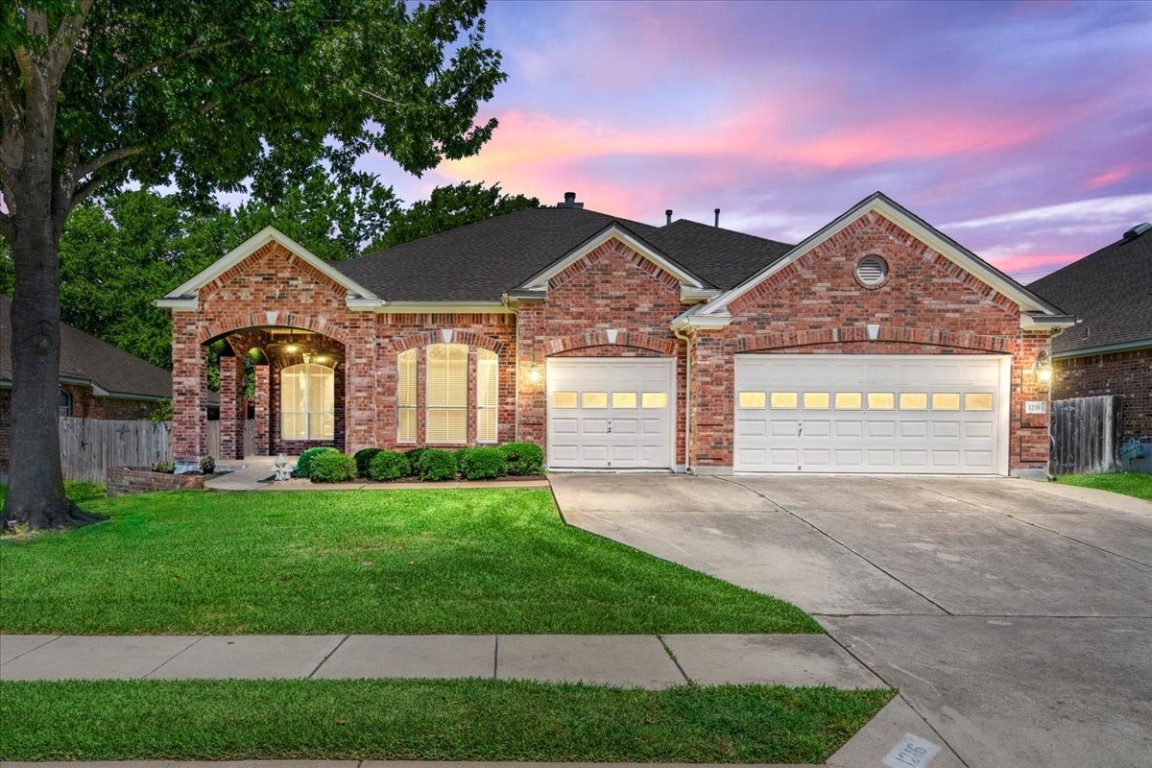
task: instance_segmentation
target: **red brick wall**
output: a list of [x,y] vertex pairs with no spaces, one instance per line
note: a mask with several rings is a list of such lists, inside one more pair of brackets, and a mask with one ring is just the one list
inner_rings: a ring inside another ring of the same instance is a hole
[[[680,282],[616,239],[597,248],[550,281],[546,302],[522,306],[519,315],[519,342],[521,366],[520,391],[520,439],[545,446],[547,437],[546,360],[550,357],[677,357],[677,414],[683,414],[684,382],[683,345],[670,332],[669,323],[686,308],[680,301]],[[677,415],[676,463],[684,463],[682,416]],[[541,373],[539,384],[531,385],[526,372],[535,365]],[[613,342],[606,332],[610,330],[618,331]]]
[[[730,467],[733,459],[734,355],[740,353],[906,354],[1015,354],[1012,374],[1009,455],[1010,469],[1044,469],[1048,450],[1047,416],[1023,416],[1024,400],[1048,398],[1033,379],[1021,375],[1038,351],[1048,349],[1048,334],[1028,335],[1020,331],[1018,307],[877,213],[869,213],[729,305],[734,321],[722,331],[699,333],[694,355],[693,398],[697,405],[693,427],[694,452],[700,468]],[[865,288],[855,278],[856,261],[869,253],[884,257],[890,274],[880,287]],[[867,341],[867,324],[880,325],[879,340]]]
[[1053,367],[1053,399],[1112,395],[1123,397],[1123,427],[1122,440],[1144,435],[1152,435],[1152,348],[1103,355],[1094,355],[1055,361]]
[[345,346],[346,450],[352,451],[374,444],[376,425],[376,399],[378,368],[375,351],[375,316],[371,313],[349,313],[345,301],[346,290],[275,242],[268,244],[200,290],[198,309],[194,312],[173,312],[174,455],[178,459],[193,459],[205,455],[206,441],[200,409],[204,376],[202,343],[234,331],[265,326],[295,327],[322,334]]

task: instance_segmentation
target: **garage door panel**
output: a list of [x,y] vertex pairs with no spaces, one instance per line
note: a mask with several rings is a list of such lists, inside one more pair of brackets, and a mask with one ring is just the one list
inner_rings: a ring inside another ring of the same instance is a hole
[[623,469],[634,468],[668,468],[672,466],[675,414],[671,406],[675,401],[675,361],[670,359],[592,359],[566,358],[547,361],[548,406],[548,466],[555,468]]
[[997,470],[1007,418],[1004,374],[1008,356],[874,355],[737,355],[735,374],[736,399],[734,468],[738,471],[892,472],[990,473]]

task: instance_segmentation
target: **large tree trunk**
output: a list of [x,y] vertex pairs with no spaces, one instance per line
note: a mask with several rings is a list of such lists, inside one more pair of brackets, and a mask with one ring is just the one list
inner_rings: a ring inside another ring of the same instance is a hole
[[[35,528],[69,527],[105,519],[85,513],[65,497],[60,457],[58,423],[60,335],[59,276],[59,238],[70,207],[73,188],[71,175],[55,175],[53,147],[57,89],[63,61],[58,52],[48,51],[41,59],[27,52],[19,57],[23,63],[23,106],[15,120],[6,114],[5,131],[20,131],[4,137],[5,179],[12,185],[4,190],[14,228],[12,243],[15,280],[10,323],[13,377],[11,451],[8,490],[0,522],[5,528],[21,522]],[[30,13],[28,26],[33,32],[46,21]]]
[[13,374],[11,452],[9,486],[2,517],[5,527],[20,522],[36,528],[75,526],[104,519],[84,512],[66,498],[63,485],[58,432],[60,317],[58,285],[58,240],[51,217],[22,217],[13,250],[16,278],[10,325]]

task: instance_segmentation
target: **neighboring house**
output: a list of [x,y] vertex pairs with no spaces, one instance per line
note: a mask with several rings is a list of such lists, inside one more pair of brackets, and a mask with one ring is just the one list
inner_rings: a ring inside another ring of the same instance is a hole
[[1078,322],[1053,339],[1053,399],[1107,395],[1117,395],[1123,398],[1123,440],[1152,434],[1152,224],[1144,223],[1126,232],[1121,239],[1031,284],[1029,288],[1077,316]]
[[[61,415],[95,419],[129,420],[146,418],[155,408],[158,401],[171,398],[171,373],[61,322],[60,376],[59,383],[60,391],[59,410]],[[10,455],[12,367],[10,317],[11,297],[0,295],[0,474],[6,474]]]
[[256,357],[256,431],[258,451],[297,453],[307,445],[334,445],[350,452],[365,447],[459,446],[525,440],[544,445],[552,469],[668,469],[701,472],[851,472],[1043,474],[1049,459],[1048,415],[1024,404],[1049,399],[1034,364],[1048,353],[1050,334],[1073,320],[882,194],[873,194],[796,246],[685,221],[655,227],[587,210],[569,192],[564,203],[486,220],[348,262],[326,263],[269,227],[156,303],[173,311],[175,456],[184,463],[203,455],[207,440],[201,405],[205,345],[225,339],[235,356],[221,358],[221,452],[227,458],[243,450],[243,355]]

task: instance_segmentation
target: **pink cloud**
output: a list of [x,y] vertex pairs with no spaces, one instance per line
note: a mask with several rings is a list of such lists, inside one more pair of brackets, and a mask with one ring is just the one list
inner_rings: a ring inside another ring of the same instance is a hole
[[1131,166],[1125,167],[1117,167],[1088,179],[1084,185],[1085,189],[1097,189],[1103,187],[1109,186],[1130,177],[1137,169]]

